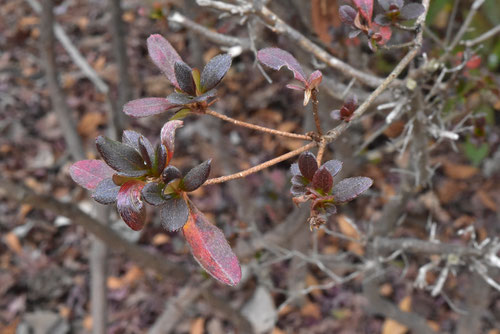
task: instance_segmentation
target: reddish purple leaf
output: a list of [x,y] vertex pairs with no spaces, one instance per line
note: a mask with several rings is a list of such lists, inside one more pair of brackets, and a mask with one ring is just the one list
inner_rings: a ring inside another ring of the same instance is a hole
[[348,178],[341,181],[334,186],[332,191],[332,195],[336,204],[344,203],[352,200],[368,189],[373,183],[373,179],[366,177],[351,177],[353,178]]
[[168,231],[176,231],[183,227],[188,219],[189,211],[188,206],[184,198],[180,197],[175,197],[177,198],[170,199],[161,207],[160,216],[160,220],[163,227]]
[[100,160],[82,160],[75,163],[71,166],[69,171],[71,177],[76,183],[85,188],[89,190],[94,190],[101,181],[112,176],[114,172],[107,164]]
[[200,187],[208,178],[210,172],[211,164],[211,159],[210,159],[195,167],[190,170],[185,176],[182,181],[181,185],[181,189],[187,192],[193,191]]
[[315,156],[312,152],[306,151],[299,156],[298,165],[299,168],[301,173],[306,179],[311,180],[318,169],[317,161]]
[[343,163],[341,161],[337,160],[329,160],[322,165],[322,167],[324,167],[329,171],[332,176],[333,177],[338,174],[338,173],[342,168]]
[[169,163],[174,153],[175,144],[175,133],[176,129],[183,126],[183,121],[177,120],[172,120],[174,121],[169,121],[165,123],[161,130],[161,141],[168,151],[167,164]]
[[144,183],[133,180],[134,181],[129,181],[122,185],[117,196],[117,210],[124,222],[132,229],[136,231],[140,230],[144,227],[146,215],[146,209],[141,197],[141,191],[144,186]]
[[342,5],[339,9],[339,13],[341,21],[346,24],[350,25],[354,25],[354,21],[357,14],[356,10],[350,6],[346,5]]
[[305,87],[300,86],[292,84],[287,84],[286,87],[293,90],[304,91],[305,89]]
[[329,193],[332,187],[333,183],[333,176],[332,176],[327,168],[323,166],[317,170],[313,177],[312,182],[311,184],[313,188],[322,190],[325,193]]
[[182,62],[181,58],[176,51],[168,41],[160,35],[156,34],[152,34],[147,40],[147,45],[149,54],[153,61],[156,65],[167,77],[172,84],[176,87],[180,89],[179,85],[176,80],[174,66],[176,62]]
[[371,22],[372,18],[373,10],[373,0],[353,0],[353,1],[355,5],[358,9],[363,17],[369,22]]
[[288,52],[284,50],[277,48],[266,48],[258,51],[257,56],[258,60],[265,65],[273,69],[278,70],[285,66],[294,73],[294,77],[305,84],[307,83],[304,72],[300,65],[294,57]]
[[208,220],[194,205],[190,204],[190,214],[187,222],[183,229],[184,235],[191,249],[193,255],[202,268],[216,279],[225,284],[232,286],[237,285],[241,279],[241,269],[237,258],[228,243],[222,231],[215,226],[211,224]]
[[215,87],[222,79],[230,68],[232,61],[232,57],[228,54],[222,54],[216,56],[209,61],[204,68],[201,74],[201,88],[203,92],[205,92]]
[[409,3],[402,8],[400,12],[401,13],[401,17],[407,20],[415,19],[419,17],[420,15],[424,13],[425,9],[423,5],[418,3]]
[[123,111],[126,115],[137,118],[150,116],[162,113],[177,107],[177,105],[170,103],[167,99],[163,98],[143,98],[139,99],[133,100],[124,105]]
[[308,88],[310,89],[317,88],[321,82],[322,80],[322,75],[321,71],[317,70],[312,73],[311,74],[308,79]]
[[100,182],[95,189],[91,197],[96,201],[101,204],[105,204],[106,205],[115,203],[117,198],[118,193],[120,189],[120,186],[115,184],[112,178],[108,178]]
[[382,45],[386,44],[390,39],[392,34],[392,29],[389,27],[385,26],[381,26],[377,24],[373,23],[372,26],[376,31],[379,31],[375,34],[377,34],[381,37],[378,41],[377,39],[377,44]]

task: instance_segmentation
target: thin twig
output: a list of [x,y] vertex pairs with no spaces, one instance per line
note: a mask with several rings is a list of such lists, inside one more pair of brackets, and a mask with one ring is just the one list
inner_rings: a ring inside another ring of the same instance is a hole
[[319,103],[317,93],[318,95],[318,93],[317,89],[313,88],[311,92],[312,108],[316,128],[319,135],[319,136],[323,136],[323,132],[321,127],[319,115],[318,110],[318,105]]
[[471,7],[471,8],[465,20],[461,26],[460,29],[451,43],[446,49],[446,53],[444,54],[447,54],[452,51],[462,38],[463,36],[467,31],[475,15],[484,2],[486,0],[475,0]]
[[208,185],[222,183],[228,181],[245,177],[254,173],[262,170],[295,156],[312,148],[316,146],[318,142],[312,142],[308,144],[275,158],[253,167],[234,174],[208,179],[203,185]]
[[461,41],[461,44],[465,44],[466,47],[471,47],[476,45],[494,36],[499,33],[500,33],[500,24],[499,24],[494,27],[488,31],[473,39],[464,41]]
[[385,45],[380,46],[381,49],[386,50],[393,50],[398,49],[411,47],[415,45],[415,40],[413,40],[408,42],[399,44]]
[[231,123],[235,125],[270,134],[275,135],[282,136],[290,138],[305,140],[312,140],[311,136],[301,134],[297,134],[273,129],[237,120],[219,113],[211,109],[207,109],[204,114],[210,115]]

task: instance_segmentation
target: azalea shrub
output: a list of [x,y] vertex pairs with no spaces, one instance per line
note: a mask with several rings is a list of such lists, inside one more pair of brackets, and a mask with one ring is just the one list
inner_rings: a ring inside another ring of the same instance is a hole
[[339,11],[340,18],[342,22],[350,27],[351,31],[348,37],[353,38],[357,36],[361,33],[365,34],[369,40],[368,45],[372,50],[376,50],[378,46],[385,45],[390,39],[392,35],[392,31],[391,26],[407,21],[415,19],[421,15],[424,11],[424,7],[420,4],[416,3],[410,3],[405,5],[403,0],[378,0],[379,4],[383,8],[384,12],[380,13],[373,17],[374,0],[353,0],[354,8],[348,5],[344,5],[340,6]]
[[[168,231],[182,231],[194,257],[207,272],[222,283],[233,286],[241,281],[241,270],[238,260],[221,230],[211,223],[189,198],[189,193],[204,185],[210,175],[211,160],[205,161],[184,174],[172,163],[175,147],[175,134],[183,125],[183,118],[189,113],[204,114],[217,97],[216,88],[231,66],[231,56],[227,54],[218,55],[211,59],[201,72],[186,64],[167,40],[158,34],[148,37],[147,44],[150,57],[171,83],[175,91],[166,97],[151,97],[134,100],[125,105],[123,111],[129,116],[144,117],[166,112],[171,114],[170,120],[164,124],[161,130],[159,143],[155,146],[144,136],[132,130],[124,131],[120,142],[100,135],[96,140],[96,147],[103,160],[84,160],[74,163],[70,169],[71,178],[81,186],[91,191],[93,199],[101,204],[115,205],[120,216],[131,229],[138,231],[145,228],[147,205],[158,211],[161,224]],[[372,186],[372,179],[365,177],[352,177],[334,183],[334,178],[342,167],[342,162],[334,159],[321,164],[313,153],[306,151],[299,156],[298,162],[291,165],[293,202],[298,205],[305,202],[311,202],[309,223],[312,229],[319,227],[327,221],[328,216],[336,213],[336,206],[352,200]],[[304,92],[304,106],[316,94],[322,79],[321,71],[316,71],[307,76],[298,62],[289,52],[276,48],[266,48],[258,51],[257,58],[263,64],[275,70],[285,66],[293,72],[300,85],[291,84],[286,87]],[[349,121],[357,106],[357,101],[349,99],[339,112],[341,121]]]

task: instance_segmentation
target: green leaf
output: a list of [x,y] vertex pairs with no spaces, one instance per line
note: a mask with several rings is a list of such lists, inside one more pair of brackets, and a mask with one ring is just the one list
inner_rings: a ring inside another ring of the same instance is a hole
[[103,136],[99,136],[96,140],[96,145],[98,150],[102,157],[108,165],[125,176],[137,177],[145,175],[147,167],[145,164],[143,159],[138,151],[134,147],[115,141]]
[[467,140],[464,145],[464,149],[466,157],[469,159],[474,166],[479,166],[482,161],[488,156],[489,150],[489,146],[487,143],[483,143],[479,146],[477,146],[468,139]]

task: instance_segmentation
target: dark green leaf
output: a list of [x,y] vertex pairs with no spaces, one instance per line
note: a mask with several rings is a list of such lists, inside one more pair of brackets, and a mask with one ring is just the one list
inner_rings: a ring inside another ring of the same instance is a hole
[[183,93],[178,93],[176,92],[169,95],[168,95],[166,99],[171,103],[180,106],[190,104],[194,102],[192,97],[188,95]]
[[303,152],[299,157],[298,164],[298,166],[302,175],[309,180],[311,180],[318,169],[317,161],[315,155],[308,151],[307,152]]
[[122,136],[122,143],[132,147],[138,151],[140,150],[139,147],[139,139],[142,135],[140,133],[130,130],[124,130]]
[[333,183],[333,178],[329,171],[326,167],[323,166],[317,170],[313,177],[311,185],[314,189],[319,189],[323,191],[325,193],[329,193],[332,187]]
[[185,92],[190,95],[196,95],[196,90],[195,85],[192,74],[192,69],[188,65],[183,62],[176,62],[174,66],[176,78],[181,90]]
[[188,172],[183,179],[181,185],[181,189],[187,192],[193,191],[200,187],[208,178],[210,171],[211,163],[211,159],[210,159],[195,167]]
[[117,197],[120,187],[113,182],[112,178],[107,178],[100,182],[95,189],[92,195],[92,198],[99,203],[104,204],[112,204],[116,202]]
[[211,89],[205,93],[195,98],[194,101],[199,102],[205,101],[210,98],[216,96],[217,90],[215,89]]
[[151,205],[156,206],[160,205],[165,204],[166,200],[163,196],[163,188],[160,184],[155,182],[150,182],[152,183],[147,183],[143,188],[141,193],[143,198],[145,202]]
[[167,150],[164,145],[160,143],[156,148],[154,164],[153,163],[154,174],[159,176],[164,169],[166,165],[167,161]]
[[146,164],[147,167],[150,168],[152,167],[152,164],[155,158],[155,152],[153,147],[150,141],[146,138],[142,136],[139,139],[139,150],[143,159]]
[[423,5],[416,3],[410,3],[406,5],[401,9],[401,17],[407,20],[415,19],[424,13],[425,9]]
[[183,198],[179,197],[168,200],[161,208],[160,215],[161,225],[168,231],[176,231],[184,226],[188,218],[189,210],[187,204]]
[[203,70],[201,74],[201,87],[203,92],[210,90],[216,86],[222,79],[230,68],[232,60],[230,54],[221,54],[211,59],[206,65]]
[[131,146],[110,139],[102,136],[99,136],[96,140],[96,145],[98,150],[102,157],[108,165],[123,175],[134,177],[142,176],[146,173],[147,165],[146,167],[144,161],[138,151]]
[[167,166],[163,171],[161,176],[164,183],[167,184],[172,180],[182,178],[182,175],[178,168],[177,168],[174,166]]

